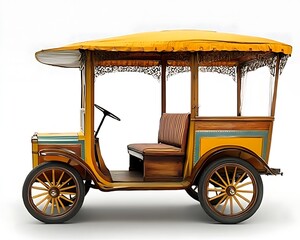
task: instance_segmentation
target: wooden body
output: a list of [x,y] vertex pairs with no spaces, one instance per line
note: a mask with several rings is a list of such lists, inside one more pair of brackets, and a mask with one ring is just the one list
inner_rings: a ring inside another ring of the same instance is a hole
[[196,163],[205,153],[214,148],[222,146],[231,145],[242,146],[252,151],[262,158],[268,163],[272,133],[273,121],[273,117],[230,117],[210,118],[200,117],[195,119],[194,118],[195,124],[195,147],[194,163]]
[[[85,145],[75,141],[71,144],[64,141],[58,142],[63,138],[60,136],[42,136],[40,141],[36,142],[38,151],[44,150],[45,151],[56,149],[64,149],[72,152],[81,158],[87,165],[93,175],[92,178],[99,180],[97,172],[101,173],[101,181],[106,181],[106,185],[98,185],[99,188],[105,191],[110,190],[126,189],[130,190],[147,189],[179,189],[188,187],[196,178],[198,173],[203,167],[206,160],[217,151],[223,148],[225,149],[229,146],[234,149],[223,153],[219,156],[229,156],[240,157],[254,165],[261,173],[270,173],[266,167],[270,150],[273,122],[273,117],[197,117],[190,120],[191,127],[188,134],[188,139],[190,139],[185,156],[145,156],[143,160],[130,155],[129,166],[129,171],[109,171],[105,165],[101,155],[98,141],[95,142],[95,163],[94,167],[97,168],[96,174],[92,167],[88,165],[84,159],[86,150]],[[48,156],[38,155],[37,166],[45,161],[60,161],[67,162],[69,159],[63,156],[54,155]],[[85,168],[72,161],[72,165],[79,170],[84,179],[92,177],[86,176]],[[242,153],[241,148],[248,149],[251,153]],[[266,164],[262,164],[259,159],[263,160]],[[70,140],[71,136],[63,137]],[[107,184],[112,187],[107,189]],[[192,155],[188,154],[192,151]]]

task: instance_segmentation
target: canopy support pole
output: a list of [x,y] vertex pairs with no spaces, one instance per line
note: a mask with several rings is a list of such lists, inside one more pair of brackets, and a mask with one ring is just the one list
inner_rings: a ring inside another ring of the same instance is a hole
[[163,113],[166,113],[166,71],[167,61],[164,59],[162,59],[161,65],[162,69],[161,82],[161,115],[163,115]]
[[275,80],[273,94],[271,110],[271,116],[273,116],[274,118],[275,112],[276,102],[277,96],[278,80],[279,78],[280,64],[281,57],[279,53],[277,56],[277,57],[275,73]]
[[190,62],[191,76],[191,118],[196,118],[194,117],[198,116],[198,68],[197,53],[193,53],[191,56]]
[[237,69],[237,116],[241,116],[241,68],[238,64]]

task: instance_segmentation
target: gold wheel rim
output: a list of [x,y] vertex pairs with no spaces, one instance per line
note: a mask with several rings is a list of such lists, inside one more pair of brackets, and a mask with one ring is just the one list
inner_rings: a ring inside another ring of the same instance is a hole
[[55,168],[51,167],[53,168],[44,169],[36,175],[31,183],[30,191],[29,195],[29,199],[32,205],[36,212],[45,216],[56,217],[64,215],[72,209],[76,204],[76,197],[78,193],[78,185],[76,179],[73,174],[66,170],[62,168]]
[[230,217],[235,217],[243,214],[250,210],[253,205],[255,204],[257,196],[257,184],[254,176],[248,169],[243,166],[239,164],[233,163],[228,164],[224,164],[213,169],[206,179],[206,200],[210,208],[216,213],[223,216]]

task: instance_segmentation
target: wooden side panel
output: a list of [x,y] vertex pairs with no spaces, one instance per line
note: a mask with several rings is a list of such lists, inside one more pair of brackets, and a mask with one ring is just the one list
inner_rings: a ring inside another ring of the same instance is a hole
[[172,156],[168,157],[166,156],[162,157],[150,156],[146,156],[144,160],[144,177],[145,181],[178,181],[182,180],[183,170],[183,157],[181,156],[175,156],[177,157]]
[[194,155],[193,161],[194,166],[204,154],[214,148],[228,145],[235,146],[244,147],[254,152],[261,157],[268,163],[271,141],[273,121],[273,117],[204,117],[200,117],[192,120],[195,121],[195,132]]
[[[81,154],[81,144],[48,144],[39,144],[38,148],[38,152],[39,151],[43,149],[67,149],[75,153],[77,156],[82,157]],[[39,164],[43,162],[43,157],[41,156],[39,156]]]
[[[66,149],[71,151],[77,155],[78,157],[82,157],[82,145],[80,144],[39,144],[38,147],[38,151],[39,151],[43,149]],[[57,161],[68,162],[69,159],[66,158],[61,156],[38,156],[38,164],[40,164],[46,161]],[[80,166],[75,163],[76,162],[71,161],[69,164],[72,166],[79,172],[83,179],[87,178],[86,177],[86,171]]]
[[235,118],[199,118],[195,119],[195,130],[269,130],[273,122],[273,118],[248,118],[239,117]]

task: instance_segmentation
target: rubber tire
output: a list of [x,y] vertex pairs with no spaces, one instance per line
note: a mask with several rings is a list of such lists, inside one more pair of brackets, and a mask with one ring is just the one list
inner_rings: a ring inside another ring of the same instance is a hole
[[[244,221],[252,216],[256,212],[260,205],[262,201],[263,195],[263,185],[261,177],[256,169],[249,163],[241,159],[237,158],[223,158],[213,162],[204,169],[199,180],[198,193],[199,201],[202,207],[207,214],[213,219],[218,222],[226,224],[235,224]],[[236,216],[230,217],[222,216],[213,211],[206,200],[206,195],[207,193],[205,187],[205,180],[208,175],[217,167],[226,163],[236,163],[248,169],[253,175],[256,182],[257,188],[256,197],[256,201],[253,205],[248,211],[243,214]]]
[[[42,222],[50,224],[57,223],[62,223],[68,221],[76,215],[80,209],[83,203],[85,195],[85,190],[84,186],[83,181],[79,173],[72,167],[64,163],[58,162],[47,162],[40,165],[33,169],[27,176],[24,182],[22,192],[23,201],[26,208],[31,215],[38,220]],[[77,182],[76,185],[78,189],[78,192],[75,205],[72,209],[65,214],[58,216],[53,217],[42,214],[38,211],[34,207],[31,200],[30,201],[31,195],[31,187],[36,177],[40,175],[45,169],[50,169],[52,168],[58,168],[62,169],[72,175]]]

